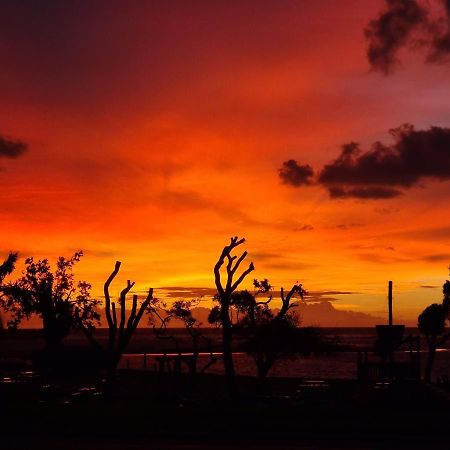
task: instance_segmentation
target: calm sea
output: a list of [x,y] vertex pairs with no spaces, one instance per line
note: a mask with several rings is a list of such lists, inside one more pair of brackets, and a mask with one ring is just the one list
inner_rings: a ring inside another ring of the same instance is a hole
[[[293,359],[282,359],[273,368],[269,376],[297,377],[315,379],[321,379],[356,378],[357,355],[359,350],[372,350],[376,339],[376,328],[322,328],[321,331],[326,338],[331,339],[339,343],[345,351],[339,351],[329,354],[303,356]],[[191,348],[191,339],[184,329],[169,329],[168,332],[174,339],[163,340],[157,339],[152,329],[142,329],[137,330],[121,362],[121,368],[132,368],[142,370],[157,370],[158,366],[156,355],[165,352],[170,353],[177,351],[175,341],[181,352],[189,352]],[[44,344],[40,336],[39,330],[19,330],[14,334],[9,336],[4,334],[0,340],[0,358],[14,358],[29,359],[33,349],[42,348]],[[241,375],[256,375],[255,366],[251,356],[237,352],[234,357],[237,373]],[[201,339],[203,351],[207,352],[211,351],[220,352],[220,330],[214,329],[203,329],[205,339]],[[444,349],[437,354],[434,375],[450,375],[450,340]],[[83,334],[79,333],[74,333],[65,340],[68,345],[89,345]],[[218,361],[206,371],[210,373],[223,373],[222,361]],[[424,367],[427,355],[425,338],[421,337],[421,351],[422,367]],[[100,341],[105,342],[107,337],[107,329],[100,329],[95,333]],[[408,358],[408,346],[404,345],[403,350],[397,354],[397,359],[404,360]],[[202,355],[199,362],[199,369],[211,360],[209,355]],[[418,328],[406,328],[405,335],[418,336]]]

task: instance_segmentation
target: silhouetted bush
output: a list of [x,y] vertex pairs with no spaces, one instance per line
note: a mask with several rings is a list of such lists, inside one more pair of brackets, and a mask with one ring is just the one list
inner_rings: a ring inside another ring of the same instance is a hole
[[35,261],[32,257],[25,260],[25,268],[20,278],[16,281],[8,283],[1,288],[2,294],[1,305],[5,311],[9,313],[11,318],[8,323],[8,328],[16,328],[24,318],[28,319],[35,314],[42,319],[43,327],[43,335],[47,346],[56,346],[61,344],[63,339],[67,336],[72,329],[79,328],[81,324],[86,327],[91,327],[98,321],[100,316],[96,309],[99,301],[91,298],[90,291],[91,285],[84,281],[79,281],[76,285],[74,279],[73,268],[83,254],[80,250],[70,258],[58,257],[56,269],[53,273],[47,259]]
[[425,373],[425,381],[430,382],[431,378],[432,369],[434,362],[436,350],[439,346],[443,345],[450,336],[450,333],[446,333],[446,322],[449,318],[450,308],[450,283],[447,279],[443,286],[443,302],[440,304],[432,304],[425,308],[418,318],[418,328],[426,337],[428,348],[428,358]]
[[[8,257],[5,260],[0,266],[0,306],[2,306],[3,291],[2,290],[4,280],[8,275],[12,273],[15,268],[15,265],[18,257],[18,253],[9,253]],[[0,331],[3,330],[4,325],[1,315],[0,318]]]
[[[267,279],[260,281],[254,280],[255,293],[253,294],[246,290],[233,293],[232,298],[232,307],[235,311],[235,333],[243,340],[242,348],[254,358],[259,379],[265,378],[277,360],[284,357],[293,355],[298,351],[296,347],[300,342],[299,323],[298,318],[291,310],[298,305],[292,302],[297,295],[302,300],[305,292],[301,284],[296,283],[286,295],[284,289],[280,289],[281,308],[276,312],[268,307],[273,300],[272,287]],[[267,300],[257,301],[257,295],[268,294]]]

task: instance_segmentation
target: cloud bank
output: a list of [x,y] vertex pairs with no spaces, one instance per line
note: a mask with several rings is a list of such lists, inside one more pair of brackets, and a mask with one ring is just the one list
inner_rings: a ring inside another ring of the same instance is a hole
[[[358,143],[353,142],[343,145],[339,156],[321,169],[315,179],[315,183],[320,185],[327,189],[331,198],[338,199],[347,198],[370,199],[390,199],[403,194],[405,190],[413,187],[427,179],[431,179],[443,181],[450,179],[450,128],[432,127],[426,130],[416,130],[411,124],[405,124],[397,128],[391,129],[390,133],[394,140],[394,144],[388,145],[377,141],[367,150],[363,150]],[[313,170],[308,166],[301,166],[294,160],[285,161],[279,171],[279,175],[283,182],[294,187],[299,187],[306,184],[312,184]],[[309,167],[311,172],[306,182],[298,183],[300,167]]]
[[0,158],[4,158],[15,159],[19,157],[26,152],[27,148],[28,148],[27,144],[21,141],[15,140],[17,141],[11,140],[3,136],[0,136]]
[[396,55],[399,49],[407,44],[412,32],[426,20],[426,11],[420,7],[415,0],[387,0],[387,9],[375,20],[371,21],[365,31],[365,35],[369,43],[367,54],[369,62],[373,68],[381,71],[386,74],[391,72],[397,61]]
[[425,62],[430,63],[450,62],[450,0],[438,0],[421,3],[415,0],[386,0],[386,7],[376,19],[370,21],[364,33],[368,43],[367,57],[372,69],[388,74],[394,70],[399,61],[397,56],[399,51],[405,47],[421,47],[425,49]]
[[279,170],[279,175],[283,183],[294,186],[299,187],[297,186],[307,185],[311,184],[314,173],[312,168],[308,165],[298,165],[296,161],[291,159],[292,160],[285,161],[282,166]]

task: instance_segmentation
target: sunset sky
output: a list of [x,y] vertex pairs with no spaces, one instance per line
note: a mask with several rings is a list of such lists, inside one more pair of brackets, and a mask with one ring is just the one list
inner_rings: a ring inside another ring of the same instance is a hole
[[[54,258],[82,248],[86,254],[75,270],[78,277],[91,281],[98,295],[117,258],[123,262],[120,280],[135,279],[138,292],[153,287],[214,287],[212,269],[221,250],[232,235],[243,236],[258,279],[268,277],[275,287],[289,287],[299,279],[308,291],[334,291],[334,308],[385,315],[387,282],[393,279],[397,319],[413,320],[428,303],[441,300],[441,286],[448,277],[450,255],[450,64],[446,56],[446,28],[450,23],[441,0],[432,1],[427,17],[442,26],[441,41],[428,36],[425,44],[419,11],[402,11],[403,1],[318,0],[228,1],[42,1],[0,0],[0,174],[2,179],[0,218],[0,257],[16,249],[22,258],[30,256]],[[381,57],[367,52],[378,28],[388,7],[410,22],[395,22],[403,33]],[[411,124],[395,136],[388,131],[405,124]]]

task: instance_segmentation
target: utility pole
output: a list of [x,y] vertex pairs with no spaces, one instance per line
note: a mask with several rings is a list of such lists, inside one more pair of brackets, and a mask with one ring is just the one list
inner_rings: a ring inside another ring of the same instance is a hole
[[393,282],[391,281],[389,281],[388,288],[388,298],[389,318],[389,326],[392,327],[393,323],[393,298],[392,294],[393,288]]

